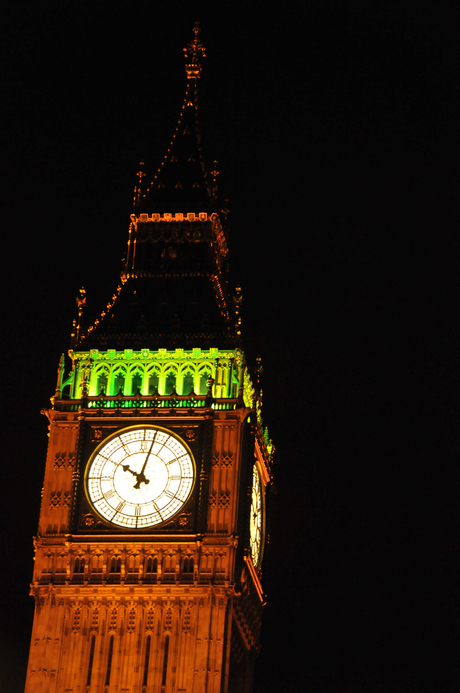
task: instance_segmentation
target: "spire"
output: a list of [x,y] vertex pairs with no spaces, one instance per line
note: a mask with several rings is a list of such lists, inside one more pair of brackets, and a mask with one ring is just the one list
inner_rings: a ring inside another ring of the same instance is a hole
[[134,196],[134,208],[136,212],[160,213],[165,212],[177,213],[214,211],[217,188],[215,175],[210,179],[202,153],[199,120],[198,82],[202,71],[201,61],[206,55],[205,49],[198,37],[200,32],[199,23],[196,22],[193,30],[194,38],[184,49],[186,76],[186,87],[184,99],[173,135],[166,152],[153,177],[140,168]]
[[187,80],[195,80],[201,78],[201,71],[200,54],[204,59],[206,56],[205,49],[198,37],[200,32],[200,27],[199,22],[195,22],[193,31],[194,33],[194,39],[183,49],[184,51],[186,62],[185,69],[186,67]]
[[76,335],[75,342],[90,348],[119,348],[129,342],[129,348],[144,348],[146,344],[170,348],[195,347],[198,343],[204,346],[233,347],[241,337],[240,290],[233,302],[228,290],[228,251],[226,235],[221,223],[217,201],[218,163],[214,161],[209,175],[202,155],[198,113],[198,81],[201,75],[201,61],[205,56],[205,50],[199,38],[199,24],[195,23],[193,38],[185,49],[186,86],[184,99],[172,139],[154,176],[149,175],[147,167],[142,160],[139,166],[126,255],[119,285],[105,308],[83,334],[79,322],[74,331]]

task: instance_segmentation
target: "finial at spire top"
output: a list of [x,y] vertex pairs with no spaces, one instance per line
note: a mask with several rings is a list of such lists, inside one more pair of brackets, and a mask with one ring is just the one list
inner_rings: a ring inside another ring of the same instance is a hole
[[183,49],[186,61],[186,65],[185,66],[187,75],[187,79],[199,79],[201,75],[201,68],[200,57],[205,58],[206,56],[206,51],[198,36],[200,32],[200,23],[196,21],[193,29],[194,35],[194,39]]

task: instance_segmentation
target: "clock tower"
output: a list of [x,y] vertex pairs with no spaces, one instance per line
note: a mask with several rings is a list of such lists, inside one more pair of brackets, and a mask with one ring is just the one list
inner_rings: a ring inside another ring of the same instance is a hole
[[25,693],[97,692],[164,693],[251,693],[253,662],[259,647],[259,633],[264,600],[262,578],[267,490],[271,482],[272,443],[262,425],[258,377],[250,372],[242,345],[240,316],[241,290],[230,292],[227,279],[228,252],[224,213],[218,204],[216,164],[209,172],[202,157],[198,119],[198,87],[204,50],[195,25],[194,38],[185,50],[186,93],[173,136],[158,169],[149,174],[141,163],[129,228],[127,250],[118,284],[97,316],[87,317],[85,292],[81,289],[68,358],[61,358],[55,392],[48,411],[49,439],[31,590],[36,603]]

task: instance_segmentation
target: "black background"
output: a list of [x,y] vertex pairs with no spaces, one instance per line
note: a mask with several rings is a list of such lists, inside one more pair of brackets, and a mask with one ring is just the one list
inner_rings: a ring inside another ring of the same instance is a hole
[[90,305],[104,306],[114,290],[126,241],[136,171],[141,158],[155,165],[165,153],[182,101],[185,83],[182,50],[198,17],[207,53],[201,83],[201,119],[205,151],[220,162],[220,187],[228,192],[231,215],[230,243],[233,280],[242,284],[244,297],[243,335],[250,353],[263,355],[264,418],[277,448],[270,544],[265,567],[267,603],[254,691],[278,690],[307,693],[457,691],[460,685],[458,649],[458,587],[451,570],[458,553],[459,358],[458,353],[458,233],[459,157],[458,26],[453,3],[387,2],[291,2],[271,7],[265,3],[29,2],[11,3],[3,17],[1,31],[2,300],[2,601],[0,622],[2,691],[15,693],[23,688],[33,609],[28,593],[47,441],[47,420],[38,413],[53,393],[59,356],[67,350],[77,291],[84,284]]

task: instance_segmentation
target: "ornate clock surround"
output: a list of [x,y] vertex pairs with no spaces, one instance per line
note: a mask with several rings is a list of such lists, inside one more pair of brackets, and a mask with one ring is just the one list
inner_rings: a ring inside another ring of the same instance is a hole
[[[173,534],[186,534],[195,533],[198,529],[199,505],[206,505],[206,501],[203,484],[198,483],[198,479],[208,476],[202,473],[210,468],[210,451],[205,449],[203,443],[205,435],[203,435],[204,421],[185,422],[181,421],[152,421],[147,418],[120,421],[118,424],[102,422],[87,422],[82,432],[83,442],[77,463],[74,483],[75,501],[75,511],[73,521],[73,531],[77,534],[109,534],[113,535],[130,533],[142,535],[146,533]],[[195,481],[191,493],[182,508],[168,520],[158,525],[138,528],[117,526],[100,516],[94,509],[89,501],[85,488],[85,476],[88,465],[95,452],[109,439],[116,434],[127,429],[146,426],[161,429],[182,440],[185,446],[189,448],[195,463]]]

